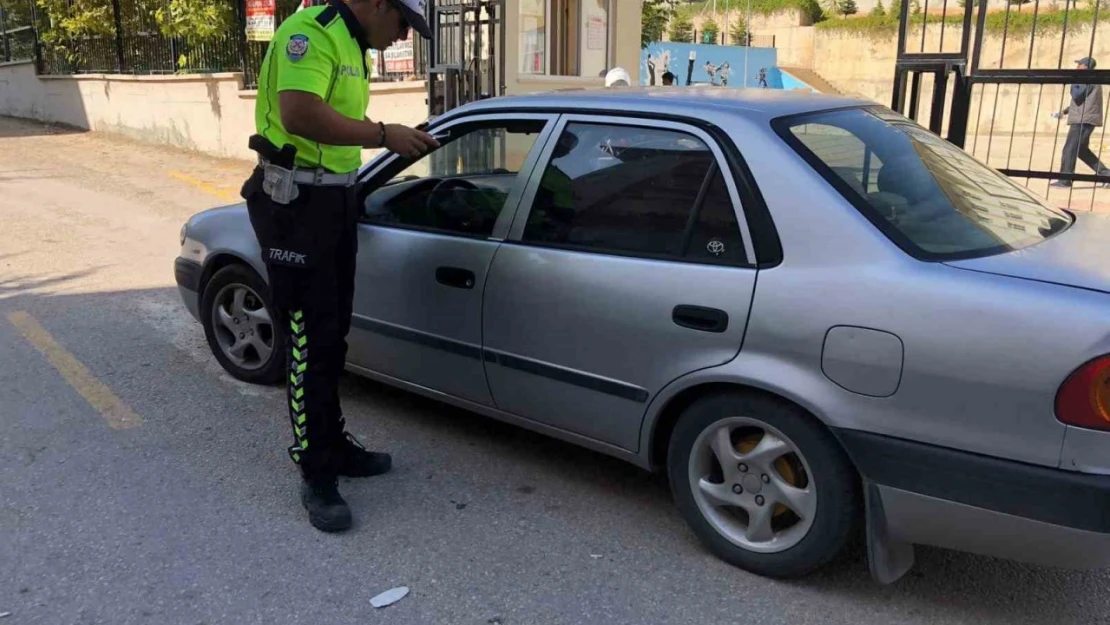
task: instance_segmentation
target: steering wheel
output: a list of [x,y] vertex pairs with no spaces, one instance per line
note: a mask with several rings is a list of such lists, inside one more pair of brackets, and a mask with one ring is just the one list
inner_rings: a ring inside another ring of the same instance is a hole
[[437,193],[444,189],[455,187],[476,191],[481,190],[474,183],[462,178],[446,178],[436,183],[431,190],[428,195],[425,208],[430,211],[434,210],[434,203]]

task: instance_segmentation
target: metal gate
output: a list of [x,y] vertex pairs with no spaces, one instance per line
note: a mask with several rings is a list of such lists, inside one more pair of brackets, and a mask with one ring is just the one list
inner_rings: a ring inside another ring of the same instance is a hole
[[428,44],[430,49],[427,80],[429,115],[438,115],[466,103],[504,94],[505,0],[436,0],[432,3],[430,19],[435,38]]
[[[1069,127],[1067,115],[1051,117],[1066,107],[1110,112],[1107,102],[1110,71],[1098,69],[1098,58],[1094,69],[1075,69],[1077,59],[1094,56],[1099,23],[1110,20],[1110,7],[1101,7],[1106,0],[1065,0],[966,0],[966,6],[949,8],[949,0],[933,0],[933,11],[928,0],[901,0],[892,108],[924,125],[1007,176],[1023,180],[1026,187],[1058,205],[1073,208],[1110,209],[1110,191],[1099,188],[1110,181],[1110,155],[1103,156],[1107,119],[1091,133],[1089,152],[1081,141],[1068,142],[1069,131],[1080,138],[1078,128]],[[1083,105],[1075,105],[1070,94],[1070,85],[1098,87]],[[1067,181],[1071,186],[1054,188],[1049,181]],[[1071,172],[1063,172],[1065,161],[1076,165]],[[1110,54],[1102,61],[1110,68]]]

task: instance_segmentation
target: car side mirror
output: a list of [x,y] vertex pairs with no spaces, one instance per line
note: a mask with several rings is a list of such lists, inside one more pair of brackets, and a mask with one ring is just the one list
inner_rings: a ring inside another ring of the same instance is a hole
[[381,220],[390,216],[391,211],[383,196],[389,195],[376,192],[371,192],[366,197],[363,204],[363,213],[365,217],[375,220]]

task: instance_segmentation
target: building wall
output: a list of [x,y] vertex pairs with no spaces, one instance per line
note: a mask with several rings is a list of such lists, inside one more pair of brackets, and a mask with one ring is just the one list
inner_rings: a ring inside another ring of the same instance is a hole
[[[539,92],[560,89],[604,86],[604,79],[600,76],[570,76],[542,75],[521,73],[519,64],[522,54],[520,42],[523,25],[517,0],[507,2],[506,21],[505,74],[506,94],[510,95]],[[617,0],[612,3],[611,14],[609,18],[609,37],[612,43],[613,57],[612,67],[621,67],[629,72],[632,84],[640,83],[640,45],[642,0]]]
[[[31,62],[0,63],[0,114],[63,124],[88,130],[118,133],[137,140],[189,149],[221,157],[253,159],[255,154],[246,147],[249,136],[253,133],[256,92],[244,90],[241,73],[143,76],[94,74],[67,76],[36,76]],[[506,3],[505,85],[507,95],[576,87],[603,86],[602,77],[542,76],[521,76],[517,62],[519,50],[519,4],[514,0]],[[372,83],[368,116],[372,119],[415,126],[427,118],[428,107],[425,81],[394,83]],[[641,0],[615,0],[608,26],[614,64],[629,71],[634,84],[639,81]],[[377,151],[365,151],[367,159]]]
[[[896,35],[868,36],[834,30],[816,29],[814,71],[845,94],[870,99],[887,106],[891,105],[897,44]],[[1019,90],[1017,85],[977,86],[973,92],[968,133],[1032,133],[1053,135],[1064,126],[1048,115],[1061,108],[1069,101],[1065,85],[1024,86]],[[1025,69],[1031,57],[1033,68],[1057,68],[1063,43],[1063,69],[1074,69],[1073,61],[1091,53],[1092,43],[1089,25],[1069,26],[1066,41],[1062,42],[1060,32],[1047,30],[1037,33],[1031,55],[1029,34],[1017,35],[1012,33],[1005,39],[1005,52],[1003,56],[1003,38],[996,34],[985,35],[981,55],[981,67],[985,69]],[[933,87],[932,78],[922,80],[919,120],[928,120]],[[949,26],[944,29],[944,52],[958,52],[962,28]],[[930,24],[925,33],[925,51],[941,50],[941,28]],[[1096,59],[1110,59],[1110,40],[1095,36],[1092,56]],[[1103,89],[1104,110],[1109,111],[1104,99],[1110,96],[1110,89]],[[920,49],[920,29],[917,29],[917,45]],[[948,86],[949,98],[954,84],[950,80]],[[947,129],[947,112],[943,124]]]
[[[87,130],[116,133],[136,140],[194,150],[220,157],[251,159],[255,156],[246,145],[254,131],[255,92],[242,90],[242,76],[237,73],[170,76],[128,76],[116,75],[36,76],[31,62],[0,64],[0,114],[68,125]],[[368,114],[371,118],[412,125],[423,121],[427,114],[423,81],[410,83],[373,83]]]

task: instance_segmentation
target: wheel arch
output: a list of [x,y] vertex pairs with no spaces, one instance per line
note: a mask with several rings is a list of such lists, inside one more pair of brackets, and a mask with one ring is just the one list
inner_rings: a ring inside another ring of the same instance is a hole
[[265,272],[260,271],[255,265],[241,255],[231,251],[221,250],[210,253],[203,264],[197,293],[202,297],[212,277],[218,272],[226,267],[237,264],[245,267],[256,273],[262,281],[268,285],[268,281]]
[[836,429],[813,407],[779,390],[762,386],[752,381],[732,379],[711,379],[693,382],[673,391],[671,395],[663,399],[663,403],[648,426],[646,457],[645,462],[648,469],[652,471],[660,471],[666,469],[669,442],[681,415],[694,402],[713,395],[731,393],[741,393],[756,394],[793,406],[830,433],[849,460],[859,479],[859,469],[838,435]]

